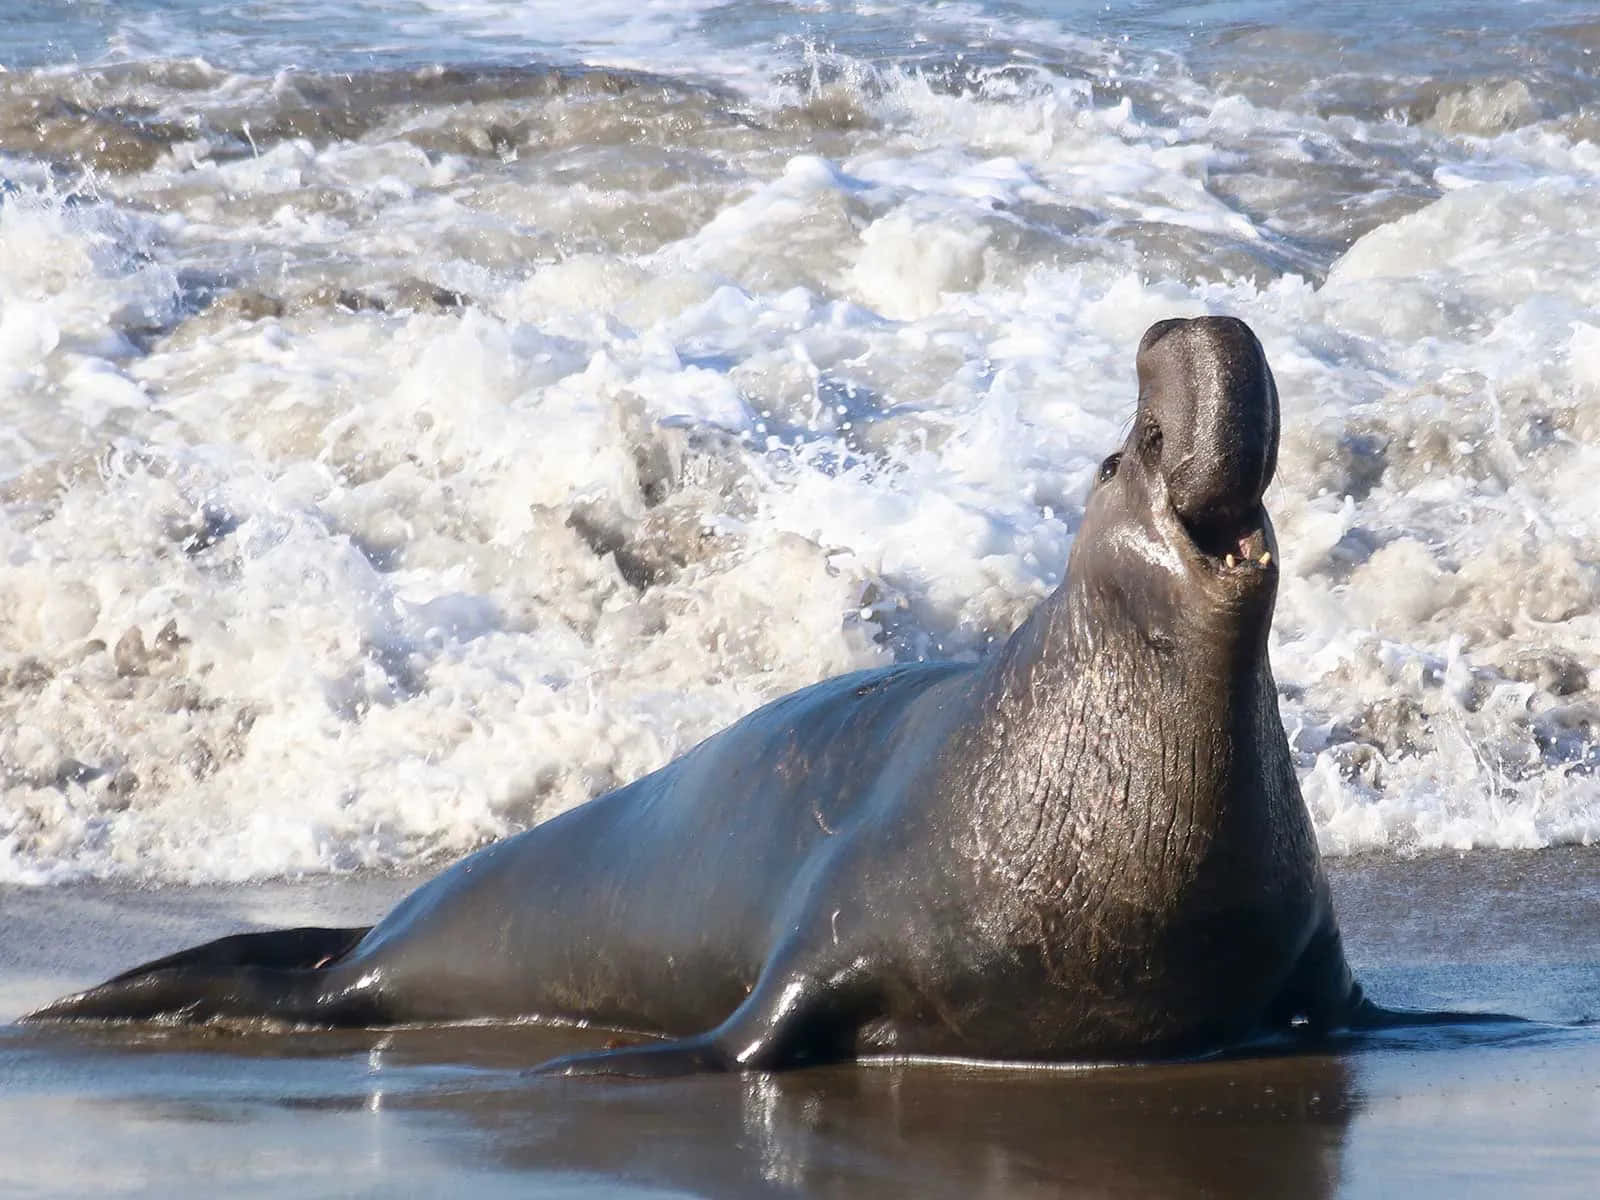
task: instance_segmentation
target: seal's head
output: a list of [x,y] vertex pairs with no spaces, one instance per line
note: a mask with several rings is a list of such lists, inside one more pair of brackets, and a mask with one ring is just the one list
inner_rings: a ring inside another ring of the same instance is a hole
[[1254,659],[1264,647],[1277,583],[1277,546],[1261,499],[1276,467],[1280,410],[1275,384],[1259,342],[1245,323],[1229,316],[1160,321],[1144,334],[1137,356],[1139,399],[1134,422],[1123,447],[1103,462],[1073,549],[1068,575],[1089,607],[1112,606],[1157,646],[1178,644]]

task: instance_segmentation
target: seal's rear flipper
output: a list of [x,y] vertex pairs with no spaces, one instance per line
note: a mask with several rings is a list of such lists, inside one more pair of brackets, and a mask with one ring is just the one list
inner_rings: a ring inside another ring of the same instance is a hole
[[358,944],[369,928],[301,928],[232,935],[143,964],[87,991],[64,998],[21,1018],[25,1021],[64,1020],[144,1020],[160,1018],[193,1021],[218,1017],[340,1024],[364,1024],[378,1019],[375,994],[346,980],[335,964]]
[[355,928],[302,927],[231,935],[154,960],[112,978],[108,983],[120,982],[161,969],[242,966],[272,968],[315,968],[336,961],[356,945],[369,930],[371,926]]

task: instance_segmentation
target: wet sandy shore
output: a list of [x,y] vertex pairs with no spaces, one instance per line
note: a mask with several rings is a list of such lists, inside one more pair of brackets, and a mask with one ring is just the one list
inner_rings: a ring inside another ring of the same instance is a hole
[[[1374,996],[1384,1003],[1509,1010],[1550,1023],[1341,1037],[1315,1053],[1269,1054],[1171,1066],[1070,1071],[970,1070],[928,1065],[884,1065],[646,1083],[526,1079],[524,1067],[605,1037],[596,1031],[498,1027],[248,1036],[212,1032],[0,1027],[0,1194],[467,1195],[1184,1196],[1591,1195],[1600,1173],[1600,1032],[1571,1024],[1600,1016],[1600,849],[1331,863],[1351,954]],[[300,923],[356,923],[378,917],[414,880],[370,877],[229,888],[134,890],[103,887],[0,891],[0,1020],[157,953],[236,929]]]

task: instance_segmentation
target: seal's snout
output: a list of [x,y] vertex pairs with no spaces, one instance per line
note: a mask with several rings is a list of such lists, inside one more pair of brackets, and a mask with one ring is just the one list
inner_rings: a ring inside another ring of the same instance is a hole
[[1201,550],[1220,558],[1232,555],[1249,563],[1269,555],[1260,501],[1276,467],[1280,410],[1275,384],[1259,342],[1245,322],[1227,316],[1160,321],[1143,336],[1138,356],[1140,443],[1164,479],[1169,502]]

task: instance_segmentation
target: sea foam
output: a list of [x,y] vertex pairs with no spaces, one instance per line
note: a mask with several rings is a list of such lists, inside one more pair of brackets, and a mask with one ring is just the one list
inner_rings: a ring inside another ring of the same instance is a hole
[[[1233,312],[1261,334],[1282,392],[1284,443],[1269,501],[1283,549],[1283,577],[1272,650],[1287,728],[1322,847],[1332,854],[1588,842],[1600,834],[1591,676],[1600,658],[1600,532],[1591,500],[1600,432],[1600,155],[1571,131],[1584,102],[1469,80],[1436,120],[1338,102],[1315,75],[1272,100],[1248,51],[1177,53],[951,6],[931,49],[866,51],[867,34],[840,26],[843,48],[757,39],[719,75],[717,32],[684,11],[640,17],[682,31],[676,74],[644,34],[603,44],[560,31],[568,66],[265,71],[170,59],[16,73],[0,106],[67,95],[106,132],[0,158],[0,554],[0,881],[225,879],[436,862],[540,820],[652,769],[762,702],[829,674],[917,657],[979,657],[1058,583],[1096,464],[1122,438],[1133,403],[1132,352],[1145,326],[1165,316]],[[509,22],[512,8],[448,9]]]

